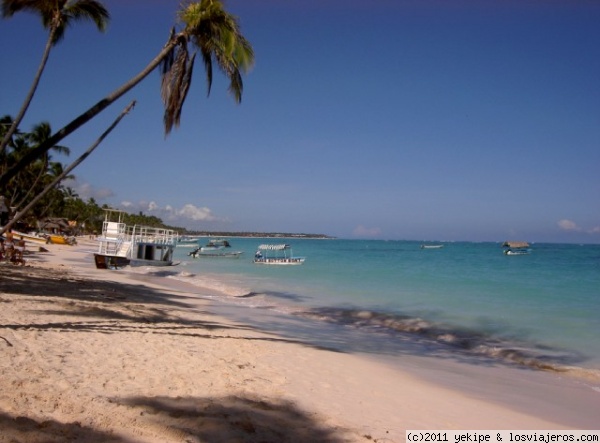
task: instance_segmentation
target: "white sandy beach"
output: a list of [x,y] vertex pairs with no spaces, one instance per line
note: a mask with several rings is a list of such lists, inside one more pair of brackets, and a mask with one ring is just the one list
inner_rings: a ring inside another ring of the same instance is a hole
[[188,293],[132,278],[127,271],[96,270],[85,256],[95,243],[81,239],[79,246],[48,245],[49,252],[26,255],[27,266],[0,264],[0,442],[375,442],[404,442],[406,429],[597,429],[600,422],[600,392],[577,380],[567,380],[557,374],[503,368],[481,368],[467,362],[437,365],[433,356],[396,357],[337,352],[261,330],[260,323],[249,325],[216,313],[214,302],[202,297],[203,292]]

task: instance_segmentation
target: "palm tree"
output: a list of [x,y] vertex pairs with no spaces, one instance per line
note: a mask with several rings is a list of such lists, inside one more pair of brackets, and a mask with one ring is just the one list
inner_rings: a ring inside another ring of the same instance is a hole
[[[27,213],[43,198],[49,193],[54,192],[54,196],[49,198],[47,204],[42,208],[45,212],[51,210],[51,207],[58,202],[58,206],[64,207],[65,202],[63,196],[62,189],[55,189],[64,178],[71,178],[67,175],[76,167],[87,158],[118,124],[124,116],[128,114],[135,104],[133,100],[121,113],[115,120],[89,148],[86,152],[64,170],[60,163],[52,163],[43,188],[24,208],[14,215],[11,221],[2,227],[0,227],[0,235],[8,230]],[[60,147],[64,150],[66,148]]]
[[[20,207],[30,200],[32,195],[40,193],[47,183],[62,172],[62,166],[60,163],[51,161],[50,151],[46,151],[41,157],[24,168],[12,179],[8,185],[3,188],[4,196],[8,198],[11,206]],[[49,123],[43,122],[33,127],[32,132],[20,134],[15,137],[11,143],[11,149],[7,150],[3,163],[14,163],[29,151],[39,144],[43,142],[51,135],[52,131]],[[70,153],[70,148],[62,146],[54,146],[50,150],[68,156]]]
[[46,65],[52,47],[62,40],[67,27],[77,20],[92,20],[101,32],[105,30],[109,19],[109,13],[99,1],[91,0],[2,0],[2,14],[4,18],[12,17],[16,13],[22,11],[31,11],[40,14],[44,28],[49,29],[49,34],[42,58],[32,84],[17,116],[0,143],[0,153],[4,150],[12,135],[16,131],[30,104]]
[[163,78],[161,89],[165,110],[164,118],[165,132],[169,133],[174,125],[179,126],[182,106],[190,85],[194,59],[195,55],[190,58],[188,51],[188,43],[191,42],[200,52],[204,63],[209,95],[212,86],[213,70],[213,59],[221,70],[230,80],[229,91],[237,102],[241,102],[243,89],[241,71],[245,72],[254,64],[254,56],[252,48],[248,41],[241,35],[237,19],[225,11],[222,3],[218,0],[202,0],[198,2],[190,3],[180,11],[179,18],[185,24],[185,28],[176,46],[161,62]]
[[241,102],[243,89],[242,74],[248,71],[254,63],[254,54],[250,44],[241,33],[237,18],[225,11],[221,0],[201,0],[184,3],[179,13],[179,19],[184,28],[178,32],[172,30],[167,42],[155,58],[135,76],[73,120],[34,150],[28,153],[7,171],[0,176],[0,188],[23,167],[41,155],[68,135],[86,123],[138,84],[160,65],[163,78],[161,92],[165,107],[164,122],[166,135],[170,132],[173,126],[179,126],[182,107],[190,86],[194,60],[194,56],[189,57],[189,45],[195,46],[201,53],[205,68],[209,90],[212,83],[213,63],[230,79],[229,90],[237,103]]

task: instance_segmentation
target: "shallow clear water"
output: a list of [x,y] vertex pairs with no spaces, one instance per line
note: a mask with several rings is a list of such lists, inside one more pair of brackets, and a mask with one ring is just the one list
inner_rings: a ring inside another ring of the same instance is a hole
[[534,244],[530,255],[505,256],[499,243],[445,243],[442,249],[421,249],[419,242],[401,241],[318,240],[285,239],[281,241],[292,245],[294,255],[307,257],[302,266],[272,266],[256,265],[252,261],[257,246],[262,243],[279,243],[274,239],[231,238],[232,250],[245,251],[240,259],[188,257],[189,248],[177,248],[175,258],[182,262],[174,277],[214,288],[236,297],[235,302],[305,315],[310,318],[353,325],[367,329],[415,335],[483,354],[504,357],[509,354],[513,360],[558,365],[578,366],[600,370],[600,245]]

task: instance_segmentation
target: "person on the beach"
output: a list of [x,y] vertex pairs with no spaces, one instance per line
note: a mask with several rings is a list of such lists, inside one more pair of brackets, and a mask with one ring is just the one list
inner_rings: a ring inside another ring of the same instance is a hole
[[22,238],[21,240],[16,241],[16,245],[14,246],[14,250],[11,258],[11,262],[15,264],[18,264],[25,265],[25,261],[23,257],[24,256],[25,246],[25,242]]
[[6,239],[3,244],[4,254],[4,258],[8,261],[12,261],[12,257],[14,253],[14,247],[13,234],[10,232],[6,234]]

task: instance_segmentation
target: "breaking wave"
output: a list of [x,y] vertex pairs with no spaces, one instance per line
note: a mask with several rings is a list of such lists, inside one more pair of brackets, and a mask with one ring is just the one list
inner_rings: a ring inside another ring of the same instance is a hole
[[587,369],[576,366],[586,358],[574,352],[497,337],[482,332],[433,323],[418,317],[346,308],[324,307],[300,311],[295,314],[305,318],[354,327],[376,332],[392,334],[403,334],[416,339],[443,346],[455,351],[534,369],[564,373],[600,383],[600,371],[595,369]]
[[337,307],[308,307],[303,303],[307,297],[292,293],[267,291],[253,292],[240,281],[226,281],[219,275],[202,274],[198,275],[183,268],[148,268],[137,268],[132,272],[149,276],[166,278],[170,280],[192,285],[198,289],[201,296],[248,307],[267,309],[291,316],[358,328],[365,331],[384,334],[400,334],[413,340],[445,347],[452,352],[459,352],[500,362],[533,369],[556,372],[600,383],[600,369],[589,369],[577,366],[587,358],[574,351],[564,350],[517,339],[500,337],[491,333],[432,322],[419,317],[371,310]]

